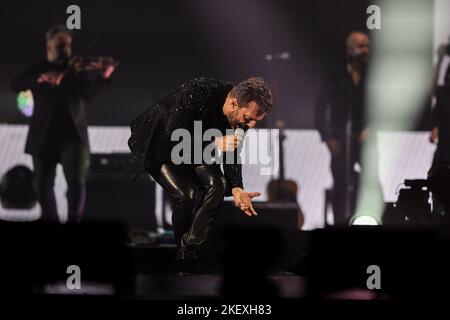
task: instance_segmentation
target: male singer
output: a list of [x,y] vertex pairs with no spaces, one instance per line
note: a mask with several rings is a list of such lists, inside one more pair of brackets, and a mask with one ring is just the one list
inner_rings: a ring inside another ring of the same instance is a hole
[[132,152],[141,162],[144,168],[163,188],[168,195],[172,205],[172,220],[178,249],[177,256],[182,268],[194,265],[198,259],[198,254],[207,237],[208,230],[216,215],[216,209],[225,196],[233,196],[235,204],[249,216],[256,215],[251,202],[254,197],[259,196],[260,192],[248,192],[243,189],[241,163],[224,163],[222,172],[219,164],[196,164],[190,163],[174,164],[170,153],[175,143],[171,137],[175,129],[185,129],[194,134],[194,121],[201,121],[203,131],[210,129],[218,129],[223,135],[213,138],[217,148],[224,152],[235,152],[239,144],[241,137],[233,134],[225,135],[227,130],[239,128],[252,128],[272,110],[272,94],[262,79],[254,77],[235,85],[215,79],[199,78],[190,81],[178,87],[165,97],[152,106],[131,124],[132,135],[129,140],[129,145]]

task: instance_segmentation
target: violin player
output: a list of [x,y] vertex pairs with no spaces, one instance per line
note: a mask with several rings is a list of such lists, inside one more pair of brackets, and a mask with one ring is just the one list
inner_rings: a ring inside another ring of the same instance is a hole
[[50,28],[46,33],[46,42],[47,60],[33,64],[24,72],[12,79],[11,84],[12,89],[16,92],[31,90],[34,101],[34,110],[30,123],[26,143],[25,152],[32,156],[38,200],[41,207],[43,221],[59,221],[54,189],[54,183],[57,163],[62,165],[65,178],[67,182],[68,216],[68,222],[79,222],[82,217],[86,193],[85,186],[89,165],[89,146],[85,105],[85,101],[89,100],[106,88],[117,65],[112,59],[102,59],[85,61],[81,58],[72,58],[72,35],[66,27],[61,25],[57,25]]

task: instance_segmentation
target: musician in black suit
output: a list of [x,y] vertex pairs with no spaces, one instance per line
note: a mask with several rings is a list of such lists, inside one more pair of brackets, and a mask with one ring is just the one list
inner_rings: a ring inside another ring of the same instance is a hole
[[[356,201],[359,185],[359,173],[354,170],[354,165],[360,162],[361,146],[368,134],[366,119],[366,103],[365,99],[367,59],[369,51],[369,39],[367,35],[361,32],[351,32],[347,38],[347,56],[344,62],[329,69],[323,81],[315,106],[315,124],[321,136],[322,141],[326,143],[331,155],[331,170],[334,181],[332,199],[332,203],[335,225],[346,225],[348,219],[355,209]],[[351,193],[351,197],[346,196]]]
[[25,150],[32,157],[39,203],[42,211],[42,219],[47,220],[58,221],[58,215],[54,191],[54,182],[57,163],[62,164],[68,187],[68,213],[69,221],[78,222],[81,218],[83,211],[85,199],[85,185],[89,164],[89,146],[85,105],[85,101],[93,97],[108,85],[115,67],[112,63],[100,66],[92,63],[83,66],[78,62],[73,64],[72,53],[72,34],[63,26],[54,26],[46,32],[47,60],[33,64],[24,72],[16,76],[11,82],[12,89],[16,92],[31,90],[34,101],[34,110],[29,127]]

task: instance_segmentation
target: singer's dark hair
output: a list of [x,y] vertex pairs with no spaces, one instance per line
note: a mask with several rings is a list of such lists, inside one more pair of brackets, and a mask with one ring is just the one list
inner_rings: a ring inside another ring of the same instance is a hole
[[71,31],[64,25],[60,24],[58,25],[54,25],[48,29],[45,35],[46,40],[48,41],[54,38],[57,34],[61,33],[65,33],[69,35],[69,36],[73,36],[72,35]]
[[272,111],[273,105],[272,95],[270,90],[262,78],[256,77],[252,77],[237,84],[230,92],[230,96],[237,99],[240,106],[245,106],[252,101],[255,101],[260,108],[266,113],[270,113]]

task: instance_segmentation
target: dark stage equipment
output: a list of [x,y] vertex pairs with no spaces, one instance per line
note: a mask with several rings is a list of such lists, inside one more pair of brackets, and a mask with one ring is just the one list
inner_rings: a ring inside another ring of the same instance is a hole
[[[63,225],[38,223],[10,223],[2,222],[0,226],[0,250],[2,254],[2,262],[0,266],[0,296],[14,297],[15,295],[26,296],[32,294],[63,294],[68,295],[84,293],[90,295],[120,295],[129,294],[133,289],[133,271],[132,260],[129,249],[125,245],[126,231],[122,226],[114,224],[67,224]],[[77,272],[80,287],[76,288],[69,286],[77,282],[71,278]]]
[[91,157],[91,169],[89,178],[87,182],[87,194],[84,221],[92,222],[111,222],[113,221],[122,223],[129,229],[133,229],[156,230],[155,205],[155,184],[147,175],[140,175],[133,183],[133,179],[137,171],[136,163],[134,162],[129,154],[93,154]]
[[16,165],[5,173],[1,180],[0,187],[0,194],[2,206],[8,209],[31,209],[37,204],[37,194],[34,185],[33,178],[33,173],[27,166],[21,165]]
[[412,226],[417,225],[428,225],[434,223],[430,201],[430,190],[427,180],[419,179],[417,180],[405,180],[404,187],[400,189],[398,198],[395,204],[387,204],[387,205],[383,219],[383,224],[388,225],[408,225]]
[[[307,278],[307,296],[312,297],[347,299],[352,298],[357,299],[372,298],[435,298],[449,295],[445,291],[449,284],[448,269],[448,262],[446,258],[448,243],[448,234],[444,230],[427,228],[400,228],[376,226],[365,227],[359,226],[353,226],[348,228],[331,228],[313,231],[311,235],[307,263],[299,264],[298,268],[303,267],[303,273]],[[375,284],[379,285],[378,289],[371,286]]]

